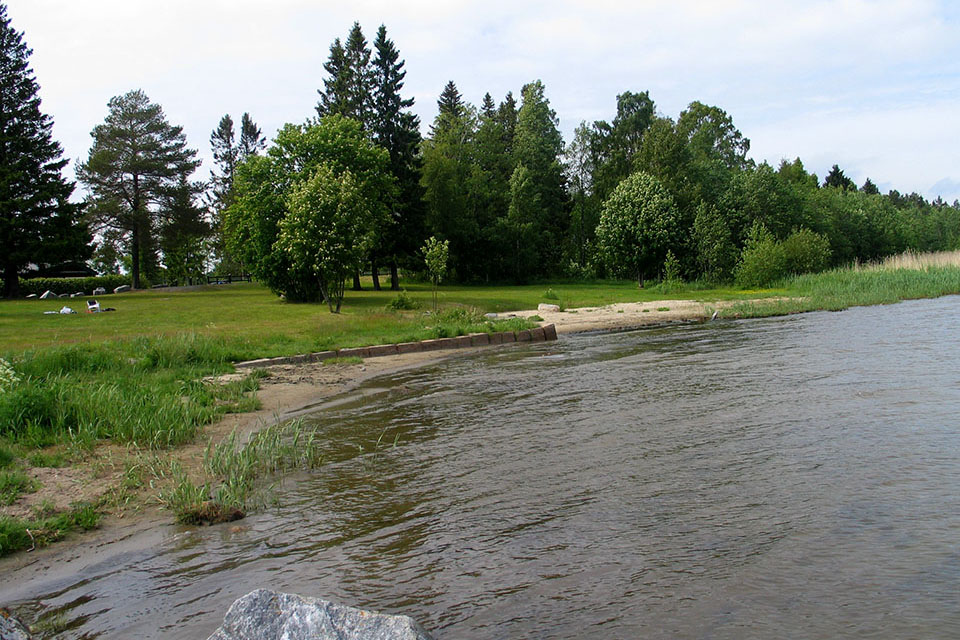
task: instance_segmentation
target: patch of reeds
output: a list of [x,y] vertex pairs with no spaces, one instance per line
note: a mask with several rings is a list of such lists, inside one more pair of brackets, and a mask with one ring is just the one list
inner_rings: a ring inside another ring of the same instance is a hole
[[239,519],[250,508],[260,506],[265,502],[266,490],[263,479],[279,473],[295,469],[311,469],[321,466],[323,459],[315,431],[305,429],[301,419],[268,427],[254,434],[246,444],[242,444],[237,431],[218,443],[211,442],[206,449],[204,460],[205,481],[195,484],[178,465],[171,470],[175,480],[171,489],[161,493],[160,501],[175,513],[178,521],[187,524],[208,524]]
[[[952,253],[910,257],[906,254],[883,264],[868,266],[860,265],[814,274],[805,274],[791,278],[784,282],[785,296],[777,299],[737,303],[721,312],[724,317],[755,317],[786,314],[817,310],[842,310],[850,307],[893,303],[907,299],[930,298],[960,293],[960,264],[950,264],[951,255],[960,260],[960,256]],[[917,267],[894,267],[895,264],[913,264]],[[937,266],[941,261],[945,266]]]

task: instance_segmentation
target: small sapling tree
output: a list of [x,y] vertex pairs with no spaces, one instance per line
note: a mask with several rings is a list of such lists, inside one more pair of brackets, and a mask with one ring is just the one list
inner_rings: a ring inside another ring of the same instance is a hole
[[422,248],[427,269],[430,276],[433,287],[433,309],[436,313],[438,306],[438,287],[447,270],[447,265],[449,254],[449,240],[440,241],[432,235],[426,242]]

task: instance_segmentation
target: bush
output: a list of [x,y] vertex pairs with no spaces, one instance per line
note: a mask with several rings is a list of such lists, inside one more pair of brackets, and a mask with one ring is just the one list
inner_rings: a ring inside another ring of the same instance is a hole
[[127,275],[108,275],[103,276],[80,278],[41,278],[21,279],[19,284],[21,296],[32,294],[40,295],[48,290],[58,294],[71,294],[81,291],[90,296],[95,288],[101,287],[112,293],[113,289],[119,286],[131,284],[131,278]]
[[404,290],[402,290],[395,299],[388,303],[387,307],[394,310],[414,310],[420,308],[421,304],[416,300],[409,296],[409,294]]
[[763,225],[758,223],[751,230],[734,274],[736,283],[740,288],[764,288],[788,275],[786,255],[782,244],[778,243],[769,231]]
[[786,262],[786,268],[789,273],[798,275],[806,273],[817,273],[822,271],[828,266],[831,255],[830,243],[826,237],[806,229],[800,229],[789,236],[782,244],[784,254]]

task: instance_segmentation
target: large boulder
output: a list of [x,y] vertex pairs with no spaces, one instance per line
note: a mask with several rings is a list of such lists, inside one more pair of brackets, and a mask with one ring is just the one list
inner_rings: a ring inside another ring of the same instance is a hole
[[128,285],[120,285],[113,290],[115,294],[120,293],[126,292],[131,290],[131,287]]
[[295,640],[320,639],[343,640],[432,640],[431,636],[411,617],[375,613],[318,599],[261,589],[252,592],[235,601],[225,616],[223,624],[207,640]]
[[92,293],[93,296],[107,295],[107,290],[103,287],[102,286],[94,289]]
[[0,609],[0,640],[31,640],[31,636],[25,626],[12,616],[4,609]]

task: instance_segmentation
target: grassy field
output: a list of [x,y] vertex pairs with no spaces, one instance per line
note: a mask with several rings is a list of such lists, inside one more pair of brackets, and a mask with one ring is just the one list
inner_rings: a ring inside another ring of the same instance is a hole
[[[100,305],[117,309],[104,314],[44,315],[43,311],[59,310],[64,304],[79,311],[86,308],[85,299],[0,301],[0,354],[47,346],[126,339],[144,336],[169,336],[186,333],[215,337],[232,345],[237,359],[308,352],[326,349],[403,341],[427,334],[432,321],[422,313],[432,307],[430,286],[416,283],[403,286],[409,297],[421,306],[419,310],[398,312],[387,307],[398,295],[397,291],[373,291],[367,281],[365,291],[347,291],[342,314],[330,314],[324,304],[288,304],[260,285],[247,283],[182,290],[148,290],[99,297]],[[440,292],[440,308],[461,307],[477,309],[480,313],[533,309],[541,302],[560,302],[569,307],[594,306],[617,302],[653,300],[666,297],[712,300],[754,297],[755,293],[727,290],[688,290],[668,295],[657,288],[641,290],[633,282],[612,281],[596,283],[554,283],[513,287],[443,286]],[[544,296],[551,290],[556,298]]]

